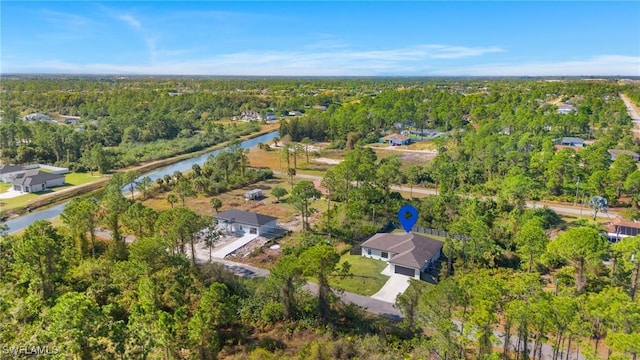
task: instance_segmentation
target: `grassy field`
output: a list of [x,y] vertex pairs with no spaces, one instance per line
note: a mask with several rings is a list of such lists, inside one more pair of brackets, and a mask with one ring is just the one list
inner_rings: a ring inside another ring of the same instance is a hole
[[[274,178],[251,185],[243,188],[230,191],[217,196],[222,202],[222,206],[218,211],[223,211],[231,209],[237,209],[257,212],[277,217],[279,221],[292,221],[292,215],[295,211],[291,205],[284,202],[274,204],[275,197],[270,194],[273,187],[278,186],[290,190],[290,185],[281,178]],[[216,215],[210,204],[211,197],[200,195],[197,197],[190,197],[185,199],[185,206],[202,215],[211,216]],[[160,211],[169,209],[171,207],[167,199],[169,192],[165,192],[143,201],[143,204]],[[262,189],[265,196],[261,201],[248,201],[244,199],[244,194],[248,191],[253,189]],[[176,206],[181,206],[180,200]]]
[[104,177],[100,175],[93,175],[89,173],[77,173],[73,172],[65,175],[65,183],[73,186],[80,185],[92,182]]
[[343,263],[348,261],[351,266],[351,272],[353,276],[343,278],[337,277],[330,278],[330,286],[336,288],[366,296],[370,296],[379,291],[389,278],[379,273],[388,265],[383,261],[366,258],[358,255],[351,255],[347,253],[341,257],[339,267]]
[[[280,159],[281,152],[278,150],[273,150],[267,151],[256,148],[252,148],[248,155],[249,164],[253,167],[269,168],[275,171],[286,172],[287,166],[286,159]],[[301,174],[316,175],[322,176],[329,168],[330,169],[333,165],[314,163],[312,155],[309,158],[310,162],[306,163],[306,157],[303,155],[297,158],[297,173]],[[291,157],[290,162],[293,167],[293,160]]]
[[10,183],[0,182],[0,193],[4,192],[10,188],[11,188],[12,185]]

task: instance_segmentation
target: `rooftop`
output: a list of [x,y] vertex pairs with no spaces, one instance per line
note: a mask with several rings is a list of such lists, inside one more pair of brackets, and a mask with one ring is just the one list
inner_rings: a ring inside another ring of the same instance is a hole
[[261,226],[273,221],[277,220],[277,218],[270,216],[241,210],[231,209],[218,213],[216,217],[221,221],[239,223],[256,226]]
[[64,175],[53,174],[36,169],[34,170],[29,170],[23,173],[20,173],[16,175],[12,182],[14,184],[22,185],[26,185],[30,186],[36,184],[42,184],[49,180],[64,178]]
[[388,261],[395,264],[417,268],[421,268],[424,264],[435,256],[443,247],[443,242],[423,236],[411,233],[378,233],[373,236],[361,244],[361,246],[388,252],[396,254]]

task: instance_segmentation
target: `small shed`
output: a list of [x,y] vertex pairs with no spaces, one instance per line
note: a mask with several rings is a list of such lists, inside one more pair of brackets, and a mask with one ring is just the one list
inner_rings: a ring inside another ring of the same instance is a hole
[[263,194],[262,189],[256,189],[249,191],[244,194],[245,199],[250,200],[257,200],[262,198],[263,196]]

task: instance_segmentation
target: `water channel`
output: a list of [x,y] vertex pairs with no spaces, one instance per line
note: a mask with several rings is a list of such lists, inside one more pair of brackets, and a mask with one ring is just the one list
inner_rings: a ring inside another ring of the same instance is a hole
[[[12,234],[25,228],[34,222],[40,220],[49,220],[59,215],[69,201],[50,207],[35,211],[7,221],[5,223],[9,228],[9,233]],[[167,174],[172,175],[176,171],[183,172],[192,168],[193,164],[204,164],[209,156],[215,156],[226,148],[222,148],[192,158],[186,159],[171,165],[151,171],[142,175],[138,180],[142,177],[147,176],[153,181]],[[280,136],[278,131],[266,134],[241,142],[240,146],[245,149],[249,149],[254,147],[261,143],[270,143],[274,138]]]

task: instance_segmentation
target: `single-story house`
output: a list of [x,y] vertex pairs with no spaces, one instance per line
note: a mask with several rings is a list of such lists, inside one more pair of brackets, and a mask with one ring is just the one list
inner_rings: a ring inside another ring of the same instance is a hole
[[52,118],[48,115],[40,113],[32,113],[27,115],[22,118],[23,121],[53,121]]
[[252,111],[242,111],[241,114],[243,120],[247,121],[258,120],[258,121],[262,119],[262,117],[259,113]]
[[263,197],[263,194],[262,189],[255,189],[249,191],[244,194],[245,199],[250,200],[255,200],[259,199]]
[[0,165],[0,181],[5,182],[11,182],[12,180],[17,174],[25,172],[25,170],[23,166],[10,165],[6,165],[2,164],[4,165]]
[[378,140],[382,143],[387,143],[390,145],[394,146],[405,145],[409,145],[411,142],[411,138],[396,133],[392,133],[381,138]]
[[622,238],[635,236],[640,235],[640,221],[626,221],[620,218],[616,218],[611,221],[606,225],[607,237],[609,240],[615,242],[621,240]]
[[61,174],[55,174],[35,169],[37,170],[29,170],[18,174],[12,179],[13,189],[17,191],[26,192],[30,193],[44,191],[52,187],[61,186],[65,184],[65,176]]
[[288,116],[299,116],[303,115],[302,112],[298,111],[288,111]]
[[561,140],[559,145],[568,146],[586,147],[585,146],[585,140],[581,138],[575,137],[563,137]]
[[273,121],[277,119],[277,116],[275,114],[271,113],[266,113],[265,118],[266,121]]
[[608,150],[608,151],[611,156],[611,160],[614,161],[619,155],[624,154],[630,155],[634,160],[635,162],[640,161],[640,154],[637,153],[632,151],[626,150],[622,150],[610,149],[612,150]]
[[390,266],[391,273],[407,275],[420,280],[421,274],[427,270],[434,267],[436,261],[439,259],[444,243],[434,239],[411,233],[377,233],[361,244],[361,255],[365,257],[386,261]]
[[218,224],[225,228],[228,233],[234,233],[240,235],[247,233],[250,234],[263,235],[277,229],[277,218],[253,212],[252,212],[233,209],[217,213]]
[[565,115],[576,111],[576,107],[572,105],[568,104],[563,104],[559,106],[556,111],[557,114],[563,114]]
[[314,105],[313,108],[314,109],[322,111],[326,111],[327,110],[327,106],[323,105]]

